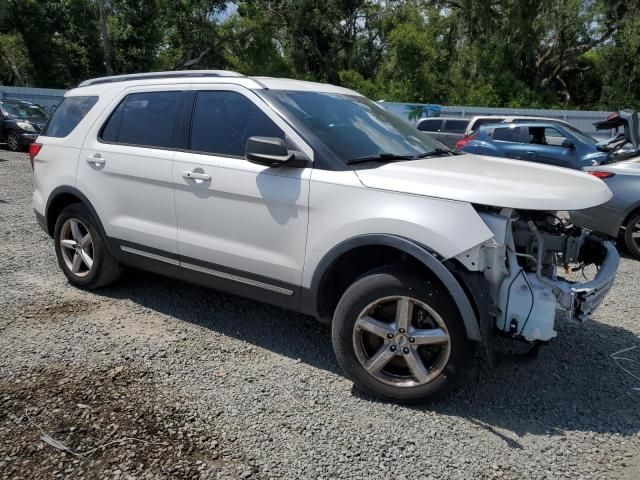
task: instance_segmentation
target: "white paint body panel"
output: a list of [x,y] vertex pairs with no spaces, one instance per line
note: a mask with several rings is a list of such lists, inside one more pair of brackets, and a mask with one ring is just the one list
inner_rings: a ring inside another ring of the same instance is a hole
[[528,162],[523,162],[493,157],[465,154],[453,157],[449,156],[391,163],[376,168],[358,169],[357,174],[364,185],[374,189],[395,191],[491,206],[533,210],[577,210],[599,205],[608,201],[613,195],[604,182],[584,172]]
[[[307,232],[309,179],[310,169],[274,169],[250,163],[243,159],[231,158],[182,152],[177,152],[173,169],[178,230],[178,249],[181,256],[189,257],[275,279],[295,285],[300,285],[303,266]],[[183,171],[195,171],[211,175],[210,181],[183,178]]]
[[362,185],[353,171],[337,172],[314,170],[311,177],[309,212],[309,232],[303,286],[308,287],[318,264],[332,248],[351,238],[368,234],[391,234],[406,238],[430,248],[445,258],[450,258],[493,237],[492,232],[469,203],[366,188]]

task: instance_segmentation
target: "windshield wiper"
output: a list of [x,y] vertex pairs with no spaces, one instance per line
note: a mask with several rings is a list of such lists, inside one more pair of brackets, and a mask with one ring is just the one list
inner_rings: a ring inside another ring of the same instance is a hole
[[387,162],[405,160],[411,160],[416,158],[415,156],[407,155],[399,155],[388,153],[380,153],[379,155],[350,159],[345,162],[348,165],[350,165],[368,162]]
[[415,156],[414,158],[424,158],[432,156],[441,155],[459,155],[459,153],[449,149],[437,148],[436,148],[432,150]]

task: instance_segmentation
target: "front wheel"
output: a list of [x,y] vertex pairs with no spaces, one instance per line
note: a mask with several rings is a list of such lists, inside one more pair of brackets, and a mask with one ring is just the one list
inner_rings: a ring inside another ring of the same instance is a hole
[[10,151],[16,152],[20,150],[22,146],[21,143],[20,139],[18,135],[15,131],[10,131],[7,136],[7,146]]
[[626,245],[629,251],[635,258],[640,259],[640,212],[635,214],[631,217],[627,223],[624,236]]
[[333,344],[339,364],[357,387],[366,393],[379,398],[406,403],[415,403],[441,393],[452,386],[469,359],[469,345],[459,313],[452,299],[438,282],[396,269],[387,268],[365,275],[349,287],[340,300],[334,315],[332,331]]

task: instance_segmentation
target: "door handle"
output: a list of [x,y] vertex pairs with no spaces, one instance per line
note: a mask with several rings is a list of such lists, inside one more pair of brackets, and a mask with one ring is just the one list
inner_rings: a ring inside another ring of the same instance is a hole
[[536,153],[532,151],[528,151],[526,152],[528,156],[536,156]]
[[94,164],[96,166],[101,166],[105,164],[105,160],[98,152],[96,155],[90,156],[86,158],[86,162],[90,164]]
[[196,172],[190,171],[182,171],[182,176],[187,179],[191,179],[198,180],[207,181],[211,180],[211,175],[203,173]]

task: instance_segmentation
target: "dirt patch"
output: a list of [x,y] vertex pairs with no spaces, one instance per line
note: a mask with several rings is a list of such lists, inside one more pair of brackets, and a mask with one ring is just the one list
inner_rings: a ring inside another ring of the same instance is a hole
[[29,370],[9,381],[0,370],[0,478],[106,478],[131,477],[184,479],[199,478],[256,478],[254,469],[233,455],[233,447],[220,445],[209,421],[205,427],[178,404],[165,401],[166,395],[154,387],[154,380],[148,372],[133,369],[125,365],[113,365],[95,369],[70,372],[65,366],[57,365],[45,368]]
[[75,299],[71,300],[60,300],[58,303],[45,305],[33,304],[25,306],[24,311],[22,316],[28,319],[42,320],[61,317],[76,316],[80,314],[85,315],[99,306],[98,302],[92,302],[80,299]]

